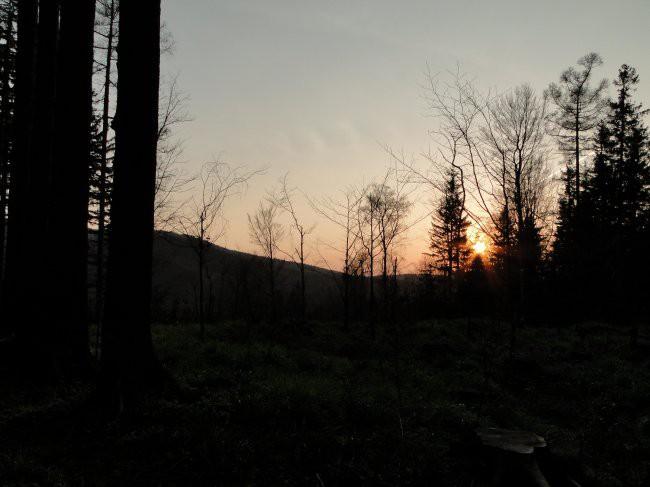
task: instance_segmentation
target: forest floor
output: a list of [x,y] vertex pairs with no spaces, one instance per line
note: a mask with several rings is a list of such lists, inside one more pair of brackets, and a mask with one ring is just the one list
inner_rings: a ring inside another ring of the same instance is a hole
[[336,323],[310,323],[304,328],[233,323],[208,326],[206,339],[199,340],[196,325],[154,325],[153,332],[159,358],[178,383],[181,392],[169,392],[110,422],[88,409],[89,385],[0,391],[0,485],[112,486],[121,485],[419,485],[462,486],[479,485],[485,466],[474,430],[481,425],[534,431],[548,441],[547,471],[552,476],[567,472],[583,486],[650,486],[650,348],[647,341],[649,330],[643,328],[640,348],[632,353],[626,332],[595,323],[562,328],[530,327],[520,330],[515,357],[509,357],[509,328],[505,324],[481,321],[441,320],[409,325],[369,341],[361,324],[345,334]]

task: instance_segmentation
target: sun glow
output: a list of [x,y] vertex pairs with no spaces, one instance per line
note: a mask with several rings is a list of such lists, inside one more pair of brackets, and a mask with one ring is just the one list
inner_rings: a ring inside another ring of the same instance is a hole
[[488,252],[488,243],[486,235],[476,226],[473,225],[468,228],[467,233],[468,240],[469,242],[469,246],[472,250],[474,254],[482,256]]
[[474,252],[479,255],[481,255],[485,253],[487,249],[487,246],[485,242],[481,240],[479,240],[474,243],[472,247]]

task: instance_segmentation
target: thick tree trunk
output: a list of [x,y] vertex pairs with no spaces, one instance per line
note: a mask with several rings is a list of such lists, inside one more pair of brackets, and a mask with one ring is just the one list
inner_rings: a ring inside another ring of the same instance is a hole
[[160,0],[140,0],[136,2],[122,2],[120,12],[120,41],[118,49],[118,95],[115,125],[116,139],[110,244],[107,273],[105,311],[102,337],[101,388],[113,400],[131,399],[139,393],[156,385],[154,381],[160,377],[160,369],[154,353],[151,335],[151,284],[157,137],[160,48]]
[[90,134],[92,110],[92,74],[95,4],[95,0],[62,0],[61,7],[60,47],[58,62],[58,81],[57,86],[55,155],[51,181],[52,193],[50,199],[52,206],[51,227],[57,237],[52,241],[51,256],[52,284],[48,290],[52,301],[49,326],[54,334],[55,354],[59,355],[58,360],[66,369],[74,372],[85,371],[89,365],[87,259],[88,255],[88,213]]
[[[13,69],[13,63],[11,52],[15,45],[14,40],[14,28],[15,13],[13,8],[6,13],[5,26],[3,33],[4,47],[1,70],[0,105],[0,232],[0,309],[4,309],[4,288],[6,247],[8,198],[11,146],[9,139],[14,136],[11,111],[12,105],[11,99],[12,95],[11,76]],[[4,329],[0,326],[0,337],[3,333]]]
[[15,107],[16,127],[16,140],[14,164],[10,183],[11,199],[7,237],[7,250],[5,275],[6,307],[2,311],[7,313],[7,320],[3,319],[9,331],[15,332],[19,342],[28,343],[33,334],[22,322],[25,318],[26,311],[30,305],[27,301],[26,289],[29,279],[33,279],[23,267],[29,257],[26,244],[35,237],[29,234],[27,221],[30,192],[30,165],[33,135],[34,85],[35,73],[34,69],[36,33],[37,5],[36,0],[22,0],[18,7],[18,39],[16,61]]
[[55,215],[55,209],[49,204],[44,206],[43,201],[49,201],[55,193],[52,183],[53,167],[56,95],[57,83],[56,77],[59,23],[59,9],[58,2],[40,0],[39,5],[36,49],[35,72],[35,94],[33,147],[29,162],[29,198],[27,199],[26,230],[31,236],[25,240],[26,258],[23,263],[23,272],[32,277],[26,283],[24,290],[25,299],[38,304],[25,316],[21,327],[25,329],[27,339],[24,343],[27,355],[32,357],[28,360],[34,367],[34,372],[48,374],[47,379],[56,380],[60,375],[59,364],[56,358],[56,347],[54,343],[58,334],[49,322],[49,312],[56,301],[49,291],[60,284],[53,281],[55,275],[52,271],[52,264],[55,259],[56,251],[43,253],[41,240],[34,235],[34,229],[38,229],[44,235],[59,234],[60,230],[51,226],[51,217]]

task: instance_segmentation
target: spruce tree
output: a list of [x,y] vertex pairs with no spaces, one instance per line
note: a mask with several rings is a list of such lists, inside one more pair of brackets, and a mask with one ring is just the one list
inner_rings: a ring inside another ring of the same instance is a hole
[[585,195],[587,206],[589,226],[589,235],[583,247],[591,255],[587,275],[592,282],[598,279],[601,289],[593,289],[594,300],[601,303],[611,303],[607,310],[611,317],[620,321],[631,321],[639,312],[639,306],[643,300],[643,287],[635,284],[640,270],[638,260],[647,245],[647,224],[650,207],[650,169],[648,132],[643,120],[648,111],[632,99],[640,77],[632,66],[622,65],[614,83],[617,88],[617,97],[610,102],[608,115],[596,134],[597,149],[593,167],[588,176]]
[[453,274],[464,268],[469,252],[467,244],[467,229],[469,225],[465,210],[463,196],[456,171],[450,171],[446,180],[443,195],[432,218],[431,227],[429,231],[429,248],[439,270],[451,281]]

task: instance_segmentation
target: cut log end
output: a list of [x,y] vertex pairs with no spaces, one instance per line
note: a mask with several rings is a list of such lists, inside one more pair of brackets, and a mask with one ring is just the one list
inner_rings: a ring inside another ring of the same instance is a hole
[[506,451],[522,454],[532,454],[535,448],[539,448],[546,447],[546,443],[543,437],[531,432],[496,428],[478,428],[476,433],[484,445]]

